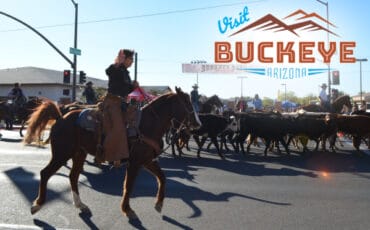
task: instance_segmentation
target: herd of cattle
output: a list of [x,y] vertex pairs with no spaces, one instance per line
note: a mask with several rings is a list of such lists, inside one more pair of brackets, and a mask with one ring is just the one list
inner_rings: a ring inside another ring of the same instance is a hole
[[[316,146],[315,151],[317,151],[321,141],[321,149],[326,152],[326,142],[328,141],[330,150],[335,152],[335,144],[338,134],[352,138],[353,146],[359,152],[360,144],[364,141],[370,150],[370,113],[359,111],[351,115],[345,115],[333,113],[317,113],[300,111],[296,113],[256,112],[241,113],[227,112],[223,115],[207,114],[198,114],[202,125],[199,129],[190,131],[185,127],[179,127],[173,124],[169,134],[170,138],[166,138],[171,145],[173,154],[175,155],[175,145],[179,154],[182,155],[182,148],[186,145],[192,135],[198,146],[197,154],[198,158],[205,142],[209,137],[210,141],[208,148],[212,143],[216,148],[217,152],[222,159],[225,158],[222,152],[223,145],[228,151],[227,142],[231,144],[236,152],[249,153],[251,144],[256,142],[257,138],[262,139],[265,144],[264,154],[266,155],[268,150],[276,147],[280,153],[279,144],[283,146],[287,154],[290,154],[289,146],[292,142],[297,148],[299,142],[303,147],[303,152],[308,150],[307,145],[308,140],[312,140],[316,142]],[[246,143],[247,147],[245,152],[244,143]],[[218,140],[222,143],[219,145]]]
[[[289,113],[267,112],[226,112],[222,115],[218,115],[209,113],[200,113],[199,116],[202,126],[196,130],[189,130],[181,124],[173,124],[171,129],[166,136],[167,143],[171,145],[173,154],[175,155],[175,145],[180,156],[182,153],[182,148],[186,145],[192,135],[198,146],[197,155],[199,156],[205,142],[210,139],[207,149],[213,144],[216,148],[217,152],[222,159],[224,159],[223,146],[229,151],[227,143],[231,144],[235,152],[249,153],[251,144],[257,142],[257,138],[262,139],[265,144],[264,154],[266,155],[268,150],[276,147],[280,153],[279,144],[283,146],[287,154],[290,154],[289,147],[292,142],[297,148],[301,143],[303,151],[308,151],[307,146],[308,140],[312,140],[316,142],[316,146],[315,151],[317,151],[321,141],[321,150],[326,151],[326,142],[328,142],[331,151],[335,151],[335,144],[338,134],[352,138],[353,146],[359,152],[360,145],[363,141],[370,148],[370,113],[362,111],[356,111],[355,114],[347,115],[332,113],[321,113],[305,112]],[[63,114],[74,109],[81,109],[81,105],[75,104],[71,104],[74,106],[60,107]],[[0,109],[0,120],[4,113],[5,109]],[[247,144],[246,151],[243,145]]]

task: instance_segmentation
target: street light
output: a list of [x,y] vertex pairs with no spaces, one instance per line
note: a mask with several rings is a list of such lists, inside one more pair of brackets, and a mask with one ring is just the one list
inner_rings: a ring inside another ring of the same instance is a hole
[[238,76],[237,78],[241,80],[241,100],[243,97],[243,79],[246,79],[248,77],[246,76]]
[[356,61],[359,62],[360,62],[360,102],[361,104],[363,100],[362,99],[362,62],[367,62],[368,60],[367,58],[357,59],[356,57]]
[[[207,62],[203,60],[195,60],[191,61],[191,64],[198,64],[196,65],[201,64],[201,72],[204,71],[203,68],[203,64],[206,64]],[[197,73],[196,77],[197,75],[196,83],[199,87],[198,80],[198,75],[199,71],[197,67]]]
[[285,84],[280,84],[285,87],[285,94],[284,98],[286,99],[284,99],[286,104],[287,99],[286,95],[287,97],[286,91],[286,84],[284,83]]
[[[328,48],[330,48],[329,39],[329,7],[328,2],[325,2],[321,0],[315,0],[318,2],[326,6],[326,14],[327,18],[326,16],[327,26],[327,44]],[[328,91],[329,98],[331,101],[331,87],[330,70],[330,61],[329,59],[328,66],[328,89],[329,93]]]
[[[74,53],[73,66],[73,77],[72,94],[72,101],[74,102],[76,98],[76,85],[77,61],[77,55],[78,54]],[[76,51],[77,47],[77,37],[78,13],[78,4],[73,0],[71,0],[75,8],[75,17],[74,34],[74,48]]]

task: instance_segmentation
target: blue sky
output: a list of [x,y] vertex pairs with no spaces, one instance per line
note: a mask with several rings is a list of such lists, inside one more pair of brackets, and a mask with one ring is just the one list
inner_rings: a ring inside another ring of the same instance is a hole
[[[326,19],[326,7],[315,0],[256,0],[252,1],[208,0],[199,1],[193,0],[160,0],[156,1],[142,0],[108,0],[104,1],[92,0],[75,0],[79,5],[78,48],[82,50],[82,55],[78,57],[78,69],[86,72],[88,76],[105,79],[105,68],[112,63],[119,49],[124,48],[135,49],[138,53],[138,79],[141,85],[160,85],[179,86],[184,90],[190,92],[192,86],[196,81],[196,73],[182,73],[181,64],[196,60],[204,60],[208,63],[214,63],[214,42],[239,40],[252,41],[296,40],[297,36],[287,33],[258,32],[246,33],[236,38],[228,38],[229,35],[248,23],[224,34],[219,33],[217,22],[225,16],[237,17],[246,5],[249,11],[250,23],[269,13],[281,19],[299,8],[307,12],[316,12]],[[71,0],[2,0],[0,10],[22,20],[36,28],[70,58],[69,47],[73,47],[74,25],[74,8]],[[20,24],[0,14],[0,69],[32,66],[58,70],[70,69],[69,64],[38,36]],[[340,0],[329,2],[329,20],[338,27],[332,28],[340,37],[330,36],[330,41],[356,41],[354,56],[358,58],[370,58],[369,32],[367,23],[370,19],[370,2],[357,0],[352,1]],[[293,91],[298,97],[310,94],[318,94],[320,85],[327,82],[327,72],[320,74],[300,79],[282,80],[246,73],[247,78],[243,80],[243,94],[251,96],[257,93],[262,97],[276,98],[278,92],[284,90],[285,83],[288,91]],[[199,92],[208,96],[216,94],[224,98],[239,96],[241,92],[241,74],[205,74],[199,73]],[[340,64],[336,53],[330,67],[340,71],[341,84],[333,87],[352,95],[357,94],[360,90],[360,72],[359,63],[347,64]],[[370,62],[363,62],[362,67],[362,90],[370,92]],[[304,40],[327,41],[326,32],[320,31],[299,38]],[[327,68],[318,58],[315,68]],[[260,63],[252,63],[249,67],[261,67]]]

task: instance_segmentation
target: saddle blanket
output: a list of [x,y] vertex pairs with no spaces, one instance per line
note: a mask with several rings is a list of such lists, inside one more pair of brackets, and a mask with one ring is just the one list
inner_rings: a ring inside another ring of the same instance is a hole
[[[76,122],[78,126],[89,131],[95,132],[94,131],[96,130],[98,121],[98,115],[99,111],[95,109],[91,108],[88,108],[81,111],[78,118]],[[128,121],[127,130],[128,137],[132,137],[138,135],[139,126],[141,118],[141,114],[142,110],[138,109],[134,111],[133,110],[130,117],[134,117],[134,119]]]
[[78,126],[89,131],[95,131],[97,127],[98,120],[97,119],[98,113],[99,111],[95,109],[91,108],[88,108],[81,111],[78,118],[76,122]]

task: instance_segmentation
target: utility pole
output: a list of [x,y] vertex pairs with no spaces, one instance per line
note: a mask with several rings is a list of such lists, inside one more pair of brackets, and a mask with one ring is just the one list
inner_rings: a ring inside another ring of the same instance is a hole
[[362,94],[362,62],[367,62],[368,60],[367,58],[357,59],[356,57],[356,61],[359,62],[360,62],[360,101],[361,105],[363,101]]
[[[326,6],[326,13],[327,29],[327,43],[328,49],[330,48],[329,39],[329,7],[328,2],[325,2],[321,0],[315,0],[318,2]],[[328,93],[330,101],[332,101],[331,94],[331,86],[330,69],[330,60],[328,63]]]
[[[191,61],[191,64],[196,64],[201,66],[201,73],[203,70],[204,63],[205,65],[207,62],[203,60],[195,60]],[[196,84],[199,86],[198,82],[199,84],[198,80],[199,68],[197,71],[196,80]]]
[[[76,99],[76,90],[77,66],[77,55],[78,54],[74,53],[73,64],[72,66],[73,70],[72,96],[72,101],[73,103]],[[77,34],[78,16],[78,4],[73,0],[71,0],[74,5],[75,9],[75,17],[74,34],[74,49],[77,50]]]

